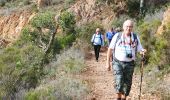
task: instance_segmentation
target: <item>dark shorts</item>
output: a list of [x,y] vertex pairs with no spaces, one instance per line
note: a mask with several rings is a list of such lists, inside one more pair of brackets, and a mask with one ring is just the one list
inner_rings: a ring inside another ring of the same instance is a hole
[[132,78],[134,70],[135,63],[134,62],[134,61],[129,62],[113,61],[113,68],[115,79],[115,85],[116,93],[122,93],[126,95],[127,96],[128,96],[131,89],[132,82]]

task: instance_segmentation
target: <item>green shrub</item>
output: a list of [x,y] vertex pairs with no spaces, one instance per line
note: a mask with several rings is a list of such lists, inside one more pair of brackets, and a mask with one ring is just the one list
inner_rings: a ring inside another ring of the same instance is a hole
[[43,49],[45,54],[42,62],[45,64],[45,63],[49,63],[50,60],[54,57],[53,54],[54,50],[53,49],[53,45],[55,37],[56,31],[56,25],[55,16],[53,12],[46,11],[41,13],[40,13],[33,17],[33,18],[30,23],[34,30],[33,31],[31,35],[34,37],[36,37],[35,39],[36,45],[37,45],[42,48],[42,51]]
[[75,0],[64,0],[64,8],[67,9],[73,4],[75,3]]
[[59,45],[60,45],[62,49],[72,45],[72,42],[75,41],[75,35],[74,34],[70,34],[70,35],[65,36],[58,39]]
[[83,66],[84,63],[80,60],[72,58],[68,59],[70,60],[66,60],[64,64],[65,66],[64,67],[66,68],[64,68],[66,72],[79,72],[79,71],[83,69],[81,68],[85,66]]
[[2,81],[1,89],[3,93],[4,93],[3,97],[14,97],[14,94],[18,92],[21,88],[25,88],[28,89],[36,86],[40,78],[43,71],[40,65],[43,54],[40,49],[33,45],[27,45],[21,48],[13,47],[6,48],[3,53],[4,54],[0,54],[0,62],[2,62],[1,66],[0,64],[1,74],[1,83]]
[[38,39],[39,35],[38,32],[34,31],[31,31],[31,27],[27,26],[25,27],[21,30],[21,34],[19,39],[13,44],[18,47],[22,47],[27,44],[33,43],[34,44],[38,44]]
[[5,6],[6,0],[0,0],[0,5],[1,7]]
[[61,66],[57,68],[59,69],[57,69],[59,72],[60,74],[60,71],[63,71],[67,73],[77,73],[81,72],[84,68],[85,67],[84,62],[85,64],[84,59],[84,55],[81,51],[77,49],[72,48],[68,50],[61,54],[57,56],[57,62],[53,64],[53,67]]
[[[40,35],[38,31],[35,28],[49,28],[51,29],[55,27],[55,22],[51,22],[54,20],[45,20],[52,17],[46,13],[44,15],[36,17],[32,20],[32,25],[34,28],[33,28],[29,26],[24,28],[21,33],[21,36],[12,46],[7,48],[2,51],[4,52],[0,54],[0,62],[2,62],[2,64],[0,66],[2,77],[1,75],[2,84],[0,88],[2,97],[13,98],[14,98],[16,93],[20,91],[20,89],[26,89],[35,88],[37,85],[40,79],[44,74],[42,62],[42,60],[44,57],[44,53],[43,49],[39,47],[40,44],[39,39]],[[48,35],[43,38],[42,37],[44,43],[48,43]],[[35,29],[36,30],[31,31],[31,29]]]
[[126,0],[127,8],[127,15],[131,16],[132,17],[137,17],[139,14],[140,6],[139,8],[140,3],[140,0]]
[[152,57],[155,52],[155,49],[154,49],[156,45],[156,43],[159,39],[156,38],[158,37],[155,37],[156,32],[158,27],[161,23],[160,19],[157,19],[153,18],[151,19],[147,19],[147,22],[145,22],[146,18],[145,20],[138,23],[138,26],[136,30],[140,37],[141,41],[141,43],[143,46],[147,51],[146,58],[148,63],[149,60],[149,63],[156,61],[157,60],[153,60]]
[[70,48],[75,40],[76,40],[76,36],[74,34],[70,34],[68,35],[63,36],[59,37],[56,37],[52,46],[52,52],[53,54],[51,55],[55,56],[55,55],[60,53],[61,50]]
[[62,29],[65,34],[70,34],[75,33],[75,23],[76,25],[75,16],[73,14],[67,11],[63,11],[60,15],[59,20],[58,20],[60,25]]
[[38,14],[34,17],[33,18],[31,21],[31,23],[30,23],[33,27],[38,28],[44,28],[51,29],[55,28],[56,24],[55,22],[54,15],[52,12],[43,12],[45,13],[40,13]]
[[169,40],[170,35],[167,33],[169,33],[167,28],[167,31],[162,34],[164,35],[161,35],[155,38],[157,38],[157,41],[155,41],[155,45],[154,50],[152,53],[151,51],[152,55],[150,61],[150,63],[152,63],[156,65],[158,65],[162,67],[164,67],[162,68],[169,72],[167,65],[169,66],[170,61],[169,58],[170,60],[169,54],[170,56],[169,47],[170,49]]
[[153,13],[157,13],[162,7],[163,9],[163,6],[169,3],[168,0],[147,0],[149,1],[145,2],[145,9],[148,14]]
[[65,2],[68,6],[69,5],[75,2],[75,0],[65,0]]
[[67,77],[68,78],[62,77],[61,78],[49,83],[39,87],[34,90],[32,90],[26,94],[25,99],[28,100],[39,100],[43,99],[44,100],[44,99],[53,100],[79,100],[86,96],[88,91],[86,85],[81,82],[82,81],[77,80]]
[[[143,2],[143,8],[141,8],[143,11],[141,12],[143,15],[144,18],[145,16],[145,15],[149,14],[153,14],[158,12],[159,10],[163,8],[162,6],[166,5],[168,2],[168,0],[149,0],[145,1],[145,0]],[[127,7],[126,11],[127,9],[127,15],[128,15],[132,17],[134,17],[140,20],[140,16],[139,18],[140,14],[140,4],[141,0],[127,0],[125,1],[127,6]]]
[[12,8],[19,7],[23,7],[27,5],[30,5],[31,3],[31,1],[29,0],[0,0],[0,6],[3,7]]

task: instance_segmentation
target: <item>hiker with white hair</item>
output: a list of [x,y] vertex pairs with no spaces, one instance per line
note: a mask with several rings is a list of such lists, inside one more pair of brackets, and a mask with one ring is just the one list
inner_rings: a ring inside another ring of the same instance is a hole
[[97,27],[95,34],[94,33],[91,39],[92,44],[94,48],[95,57],[97,62],[98,62],[99,56],[99,54],[101,46],[104,46],[104,37],[101,32],[99,27],[98,29]]
[[119,100],[126,100],[126,99],[130,92],[132,83],[132,79],[135,65],[136,53],[139,52],[142,54],[144,54],[146,51],[142,46],[139,39],[138,35],[133,32],[133,21],[131,20],[126,20],[123,24],[123,30],[122,32],[118,32],[113,38],[108,49],[107,55],[107,59],[106,66],[108,71],[112,70],[111,69],[110,58],[110,56],[113,56],[113,60],[112,65],[115,78],[115,83],[116,95],[117,95],[116,99]]

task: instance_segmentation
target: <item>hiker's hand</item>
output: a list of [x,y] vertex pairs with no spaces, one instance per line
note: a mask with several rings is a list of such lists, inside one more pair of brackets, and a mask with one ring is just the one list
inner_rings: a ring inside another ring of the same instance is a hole
[[145,56],[146,50],[147,49],[143,49],[140,53],[142,56],[142,57],[141,61],[145,62],[146,60]]
[[145,55],[145,54],[147,51],[148,50],[144,49],[141,51],[140,52],[141,55]]

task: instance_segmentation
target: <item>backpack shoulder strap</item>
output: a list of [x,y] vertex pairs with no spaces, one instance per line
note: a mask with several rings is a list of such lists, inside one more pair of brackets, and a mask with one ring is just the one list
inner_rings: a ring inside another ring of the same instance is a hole
[[[118,35],[116,39],[116,40],[115,44],[116,44],[121,37],[122,33],[121,32],[116,34],[118,34]],[[117,45],[115,45],[115,46],[116,46]]]
[[94,42],[96,35],[97,34],[93,34],[93,44]]
[[[137,42],[137,46],[138,44],[137,34],[133,33],[134,38],[134,42],[135,40]],[[137,47],[136,45],[135,52],[136,54],[137,52]]]
[[102,34],[100,33],[101,45],[103,41],[102,40]]
[[134,40],[137,40],[137,44],[138,42],[137,35],[134,33],[133,32]]
[[114,61],[116,59],[115,56],[115,51],[116,45],[118,41],[121,37],[122,36],[122,32],[118,32],[120,33],[115,33],[119,35],[117,36],[116,40],[113,51],[113,57],[112,55]]

